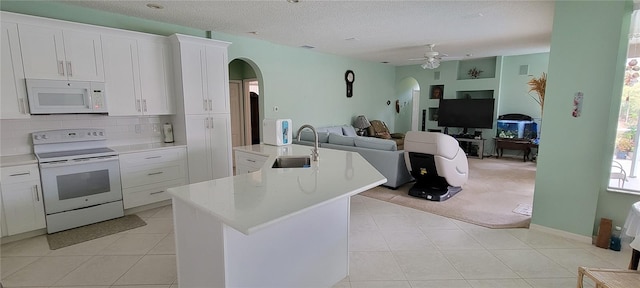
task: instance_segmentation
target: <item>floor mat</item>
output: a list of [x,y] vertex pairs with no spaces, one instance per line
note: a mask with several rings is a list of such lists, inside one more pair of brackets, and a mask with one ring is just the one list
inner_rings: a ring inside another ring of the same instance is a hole
[[55,250],[72,245],[102,237],[146,225],[147,223],[142,220],[138,215],[127,215],[126,216],[75,228],[47,235],[47,239],[51,250]]

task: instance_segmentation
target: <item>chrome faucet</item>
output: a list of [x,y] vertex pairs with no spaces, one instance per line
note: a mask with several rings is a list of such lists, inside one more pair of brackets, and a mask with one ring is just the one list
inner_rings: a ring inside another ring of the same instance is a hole
[[318,147],[318,135],[315,128],[309,124],[305,124],[301,126],[297,132],[297,140],[300,141],[301,132],[306,128],[308,128],[312,130],[314,134],[314,147],[312,150],[312,161],[318,161],[319,156]]

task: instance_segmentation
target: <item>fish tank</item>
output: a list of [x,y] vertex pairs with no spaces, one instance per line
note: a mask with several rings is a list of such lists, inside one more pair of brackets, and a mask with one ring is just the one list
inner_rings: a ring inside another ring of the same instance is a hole
[[532,118],[528,116],[520,114],[514,114],[519,116],[518,118],[512,114],[507,114],[499,117],[497,124],[496,137],[502,138],[513,139],[538,139],[538,124],[534,122]]

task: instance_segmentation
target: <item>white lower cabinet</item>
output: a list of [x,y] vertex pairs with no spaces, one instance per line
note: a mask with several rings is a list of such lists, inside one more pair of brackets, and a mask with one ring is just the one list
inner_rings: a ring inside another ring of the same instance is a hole
[[266,161],[268,156],[249,153],[243,151],[235,150],[236,175],[245,174],[253,172],[260,170]]
[[47,227],[46,226],[45,216],[39,171],[37,164],[24,165],[7,167],[0,168],[1,180],[2,211],[4,220],[6,225],[6,235],[14,235]]
[[207,114],[205,115],[186,115],[186,137],[188,148],[189,177],[190,183],[194,183],[232,176],[232,168],[230,130],[230,114]]
[[130,153],[120,155],[120,167],[123,195],[124,208],[126,209],[149,204],[165,200],[170,199],[170,195],[165,190],[169,188],[183,185],[187,183],[186,149],[183,147],[176,147],[174,148],[167,148],[149,151]]

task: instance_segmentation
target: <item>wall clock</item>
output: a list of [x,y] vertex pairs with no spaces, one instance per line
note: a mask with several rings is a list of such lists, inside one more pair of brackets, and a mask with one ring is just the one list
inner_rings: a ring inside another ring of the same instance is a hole
[[353,71],[351,70],[347,70],[345,74],[346,88],[346,96],[347,98],[351,98],[353,95],[353,83],[355,79],[355,75]]

